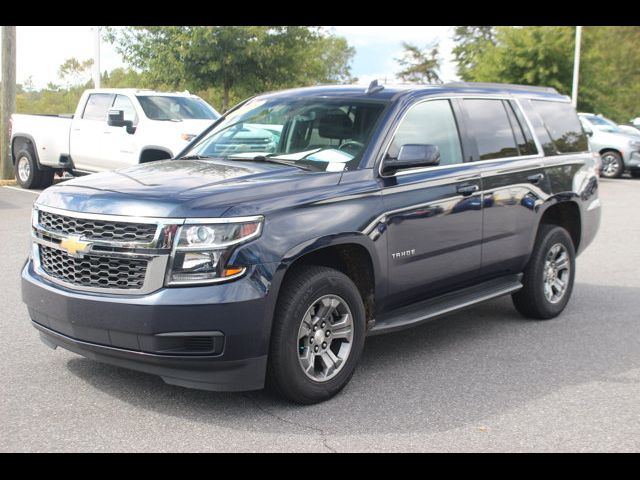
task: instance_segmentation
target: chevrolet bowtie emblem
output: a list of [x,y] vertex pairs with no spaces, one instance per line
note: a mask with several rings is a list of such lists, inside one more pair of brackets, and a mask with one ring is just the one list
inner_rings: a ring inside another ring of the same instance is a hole
[[91,244],[88,242],[81,242],[78,238],[72,237],[64,239],[60,242],[60,247],[68,252],[69,255],[78,257],[85,253],[89,250]]

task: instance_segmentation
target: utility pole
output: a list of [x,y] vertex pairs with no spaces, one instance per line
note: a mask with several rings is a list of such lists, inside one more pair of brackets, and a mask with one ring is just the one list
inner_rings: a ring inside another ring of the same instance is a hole
[[96,26],[92,29],[94,32],[94,57],[93,72],[94,88],[100,88],[101,77],[100,60],[100,36],[101,26]]
[[15,111],[16,103],[16,26],[2,26],[2,80],[1,109],[0,127],[1,131],[0,140],[0,179],[12,179],[14,175],[12,162],[9,156],[9,141],[10,141],[8,129],[10,117]]
[[578,87],[579,79],[580,56],[581,40],[582,26],[576,26],[575,48],[574,57],[573,83],[572,88],[572,103],[575,108],[577,108]]

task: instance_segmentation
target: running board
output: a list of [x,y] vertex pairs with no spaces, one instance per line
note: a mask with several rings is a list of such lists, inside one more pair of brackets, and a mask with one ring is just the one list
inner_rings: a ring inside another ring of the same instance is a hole
[[522,274],[516,274],[492,280],[467,288],[439,296],[408,306],[394,310],[376,320],[368,335],[374,335],[396,331],[415,326],[432,319],[473,305],[486,300],[512,293],[522,288]]

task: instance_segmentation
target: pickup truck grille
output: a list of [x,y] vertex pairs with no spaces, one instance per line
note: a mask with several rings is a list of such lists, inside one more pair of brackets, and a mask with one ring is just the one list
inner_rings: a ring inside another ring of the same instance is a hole
[[148,243],[154,240],[157,228],[157,224],[142,224],[106,221],[71,217],[40,210],[39,215],[39,223],[48,230],[54,232],[67,235],[76,235],[91,240],[101,240],[119,242],[141,242]]
[[130,290],[142,288],[144,284],[148,260],[109,257],[96,255],[86,255],[81,258],[75,258],[70,256],[64,251],[40,245],[40,263],[43,270],[49,275],[70,284],[87,287]]

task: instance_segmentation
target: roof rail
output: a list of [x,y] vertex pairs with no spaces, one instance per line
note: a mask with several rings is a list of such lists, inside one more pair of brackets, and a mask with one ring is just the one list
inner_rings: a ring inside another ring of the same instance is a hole
[[510,90],[535,91],[560,94],[555,88],[551,87],[531,86],[527,85],[511,84],[476,82],[467,82],[457,81],[455,82],[450,82],[442,85],[448,87],[467,87],[471,88],[475,87],[482,88],[500,88]]

